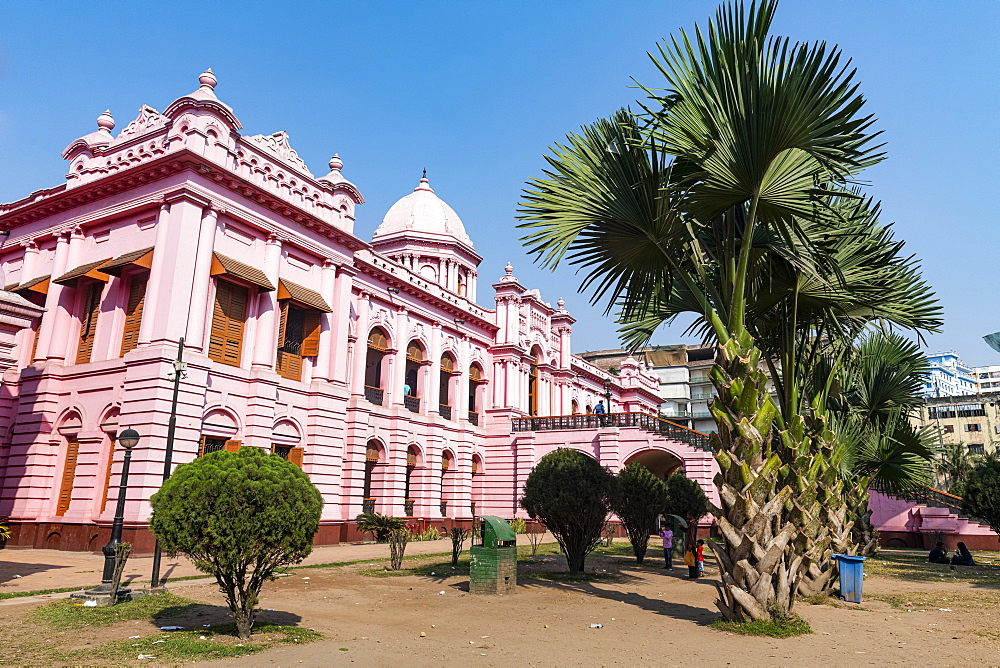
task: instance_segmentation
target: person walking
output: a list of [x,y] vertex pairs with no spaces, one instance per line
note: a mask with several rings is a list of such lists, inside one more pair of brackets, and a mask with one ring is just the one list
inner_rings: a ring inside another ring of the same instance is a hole
[[606,410],[604,405],[603,400],[597,402],[597,404],[594,409],[594,413],[597,417],[598,422],[601,427],[605,426],[606,422],[605,416]]
[[673,531],[668,524],[659,534],[662,539],[662,543],[665,561],[664,569],[673,569],[672,561]]

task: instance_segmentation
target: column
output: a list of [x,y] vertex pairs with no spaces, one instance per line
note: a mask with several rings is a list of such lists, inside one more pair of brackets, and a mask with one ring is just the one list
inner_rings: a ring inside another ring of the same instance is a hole
[[[438,415],[441,397],[440,388],[440,364],[443,351],[443,337],[440,321],[432,321],[430,333],[430,349],[428,353],[430,362],[425,375],[427,401],[425,414]],[[454,401],[452,403],[454,411]]]
[[[276,291],[261,291],[258,295],[258,311],[252,368],[257,370],[274,369],[277,344],[277,324],[278,304]],[[281,258],[281,241],[274,235],[270,235],[266,242],[263,265],[262,269],[273,286],[278,284]]]
[[210,206],[204,210],[201,222],[196,253],[194,275],[191,290],[190,308],[185,339],[185,346],[200,351],[204,350],[205,330],[209,309],[208,297],[211,279],[211,266],[214,249],[214,243],[218,227],[218,211]]
[[[399,307],[396,316],[395,330],[396,334],[394,361],[392,366],[390,386],[387,388],[388,404],[403,404],[403,387],[405,383],[406,359],[406,352],[409,342],[408,336],[407,317],[408,310],[404,307]],[[427,401],[426,393],[420,399]]]
[[370,316],[369,293],[361,292],[355,302],[355,309],[358,319],[356,325],[356,339],[354,347],[354,355],[352,372],[351,387],[352,394],[364,396],[365,374],[367,355],[367,339],[370,326]]
[[[333,333],[334,327],[334,319],[333,314],[341,314],[345,313],[336,308],[336,280],[337,268],[335,263],[331,260],[325,260],[321,270],[320,294],[323,298],[333,309],[333,313],[323,313],[320,320],[320,332],[319,349],[315,365],[314,380],[323,381],[328,381],[332,378],[333,366],[331,361],[334,353]],[[346,347],[346,337],[344,343]]]
[[32,240],[22,244],[23,252],[22,268],[21,269],[19,282],[23,283],[33,278],[36,278],[35,274],[38,254],[39,251],[36,243]]
[[478,273],[470,268],[468,282],[468,299],[472,302],[476,302],[477,294],[476,290]]
[[[347,384],[347,371],[349,362],[348,347],[349,325],[349,308],[353,279],[357,272],[352,266],[346,265],[336,266],[335,292],[331,306],[333,307],[331,340],[332,352],[330,361],[331,367],[328,377],[331,381]],[[354,355],[365,362],[367,353],[367,331],[357,333],[358,338],[354,348]]]
[[59,317],[59,303],[63,297],[63,293],[71,289],[55,283],[54,279],[65,273],[67,269],[69,250],[69,237],[68,232],[58,235],[49,287],[44,306],[46,310],[43,314],[38,334],[37,357],[41,359],[50,359],[61,360],[65,358],[66,339],[60,340],[54,336],[55,331]]
[[164,202],[160,208],[157,219],[153,258],[145,296],[143,309],[145,317],[142,318],[138,339],[138,345],[151,343],[154,329],[154,315],[158,309],[164,278],[164,273],[169,265],[165,259],[167,242],[170,207],[170,203]]

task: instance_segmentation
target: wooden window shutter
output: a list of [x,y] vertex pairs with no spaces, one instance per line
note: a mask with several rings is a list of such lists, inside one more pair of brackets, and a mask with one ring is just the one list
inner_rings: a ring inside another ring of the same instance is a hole
[[41,318],[36,319],[32,337],[32,343],[29,364],[35,361],[37,352],[37,348],[39,336],[39,332],[41,323]]
[[319,352],[319,347],[322,313],[315,309],[307,309],[304,314],[303,336],[300,353],[302,357],[306,357],[317,356]]
[[241,446],[242,442],[241,440],[227,440],[224,445],[224,450],[228,452],[238,452]]
[[142,317],[148,279],[147,275],[135,275],[131,281],[128,302],[126,308],[126,316],[121,349],[122,356],[135,348],[138,342],[138,338]]
[[209,346],[209,358],[217,362],[239,367],[248,296],[248,289],[219,279],[217,284]]
[[300,447],[294,447],[289,450],[288,457],[288,461],[293,463],[301,469],[303,465],[304,452],[304,448]]
[[199,458],[205,454],[205,451],[207,436],[202,436],[199,441],[198,456]]
[[280,309],[280,320],[276,356],[275,371],[282,376],[294,380],[299,380],[301,377],[301,360],[299,356],[290,353],[281,349],[285,347],[290,309],[290,305],[288,301],[282,301]]
[[56,515],[60,516],[64,515],[69,508],[72,498],[72,494],[74,486],[76,469],[79,451],[79,441],[74,437],[67,441],[67,448],[64,467],[58,500]]
[[104,490],[101,503],[100,513],[103,513],[109,500],[110,484],[113,465],[116,439],[115,435],[110,435],[110,443],[107,464],[105,473]]
[[94,339],[99,312],[103,283],[94,283],[88,286],[81,321],[80,339],[77,353],[76,364],[84,364],[90,362],[92,354]]

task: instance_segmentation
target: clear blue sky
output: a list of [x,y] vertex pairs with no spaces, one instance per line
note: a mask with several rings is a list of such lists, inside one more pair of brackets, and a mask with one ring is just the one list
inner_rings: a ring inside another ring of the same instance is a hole
[[[553,274],[534,268],[519,246],[514,216],[524,181],[539,174],[547,147],[574,129],[635,100],[630,78],[657,83],[645,52],[678,28],[704,21],[717,7],[714,1],[421,2],[100,2],[6,2],[0,5],[0,202],[61,182],[66,168],[58,153],[72,140],[97,128],[93,120],[108,107],[122,130],[144,102],[162,111],[174,99],[195,89],[199,72],[211,65],[220,81],[215,93],[234,108],[248,134],[288,131],[293,145],[317,175],[335,151],[344,158],[344,174],[358,185],[369,202],[360,208],[356,233],[367,240],[390,205],[414,187],[424,166],[437,193],[456,209],[482,256],[480,301],[491,307],[489,287],[509,259],[526,287],[540,287],[547,302],[563,297],[575,317],[574,351],[615,347],[614,326],[576,292],[577,278],[567,266]],[[994,0],[952,2],[885,0],[785,0],[779,7],[775,33],[839,44],[855,62],[865,93],[888,142],[889,159],[867,173],[886,216],[920,259],[946,310],[946,330],[929,341],[932,349],[955,349],[971,364],[1000,363],[980,337],[1000,329],[996,195],[1000,193],[997,124],[1000,119],[1000,71],[996,49],[1000,23],[1000,4]],[[681,326],[660,332],[656,343],[681,343]]]

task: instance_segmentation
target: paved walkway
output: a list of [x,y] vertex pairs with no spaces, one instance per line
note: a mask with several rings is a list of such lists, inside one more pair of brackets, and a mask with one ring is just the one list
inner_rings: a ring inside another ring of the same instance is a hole
[[[12,550],[3,548],[0,552],[0,592],[18,592],[70,588],[89,588],[100,583],[103,566],[103,556],[88,553],[41,549]],[[301,564],[309,565],[389,558],[389,548],[387,544],[362,543],[317,547]],[[152,556],[138,556],[129,559],[122,582],[142,586],[149,584],[152,565]],[[203,575],[185,557],[169,558],[165,554],[161,561],[161,578],[169,579]],[[451,553],[450,537],[435,541],[410,542],[406,549],[406,555],[444,553]],[[527,544],[527,536],[518,535],[518,544]],[[547,534],[544,538],[544,542],[553,542],[553,538]],[[20,599],[8,599],[12,602]]]

